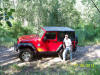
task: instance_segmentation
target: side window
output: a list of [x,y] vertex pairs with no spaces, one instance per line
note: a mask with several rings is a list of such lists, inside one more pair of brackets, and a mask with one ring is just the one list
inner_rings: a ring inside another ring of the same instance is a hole
[[68,35],[71,40],[75,40],[75,32],[67,32]]
[[45,35],[47,39],[55,39],[56,37],[56,33],[54,32],[47,32]]
[[57,39],[58,37],[58,41],[63,41],[65,36],[65,33],[63,32],[58,32]]

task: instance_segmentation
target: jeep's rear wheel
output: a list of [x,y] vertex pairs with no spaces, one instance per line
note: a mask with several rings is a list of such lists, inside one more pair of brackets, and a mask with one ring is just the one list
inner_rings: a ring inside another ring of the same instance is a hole
[[19,57],[21,61],[27,62],[32,61],[35,56],[34,54],[36,54],[30,50],[32,49],[26,48],[20,51],[22,52],[19,53]]

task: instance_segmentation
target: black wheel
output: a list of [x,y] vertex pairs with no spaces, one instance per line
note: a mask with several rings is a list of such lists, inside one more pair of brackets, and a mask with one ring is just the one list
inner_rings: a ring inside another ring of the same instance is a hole
[[24,48],[26,49],[21,50],[19,54],[19,57],[21,61],[27,62],[32,61],[35,56],[35,55],[34,51],[30,51],[32,50],[28,48]]

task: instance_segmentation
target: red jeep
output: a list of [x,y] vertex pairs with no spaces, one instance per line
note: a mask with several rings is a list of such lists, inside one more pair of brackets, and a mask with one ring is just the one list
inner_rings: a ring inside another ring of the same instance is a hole
[[43,53],[59,53],[63,48],[62,46],[64,37],[66,33],[68,34],[70,39],[71,39],[73,47],[72,46],[73,50],[74,51],[75,51],[77,46],[78,41],[77,40],[75,37],[75,31],[73,29],[66,27],[41,27],[40,29],[40,33],[37,35],[32,34],[34,35],[25,35],[18,38],[17,42],[16,51],[20,52],[19,53],[19,58],[23,61],[30,61],[35,58],[38,54]]

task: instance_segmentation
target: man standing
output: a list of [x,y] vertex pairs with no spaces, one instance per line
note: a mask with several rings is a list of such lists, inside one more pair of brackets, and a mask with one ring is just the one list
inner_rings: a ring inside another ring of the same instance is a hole
[[66,55],[69,49],[70,55],[70,61],[72,61],[72,44],[70,39],[69,39],[67,34],[66,34],[64,39],[63,42],[63,49],[64,47],[63,56],[62,54],[64,62],[66,59]]

